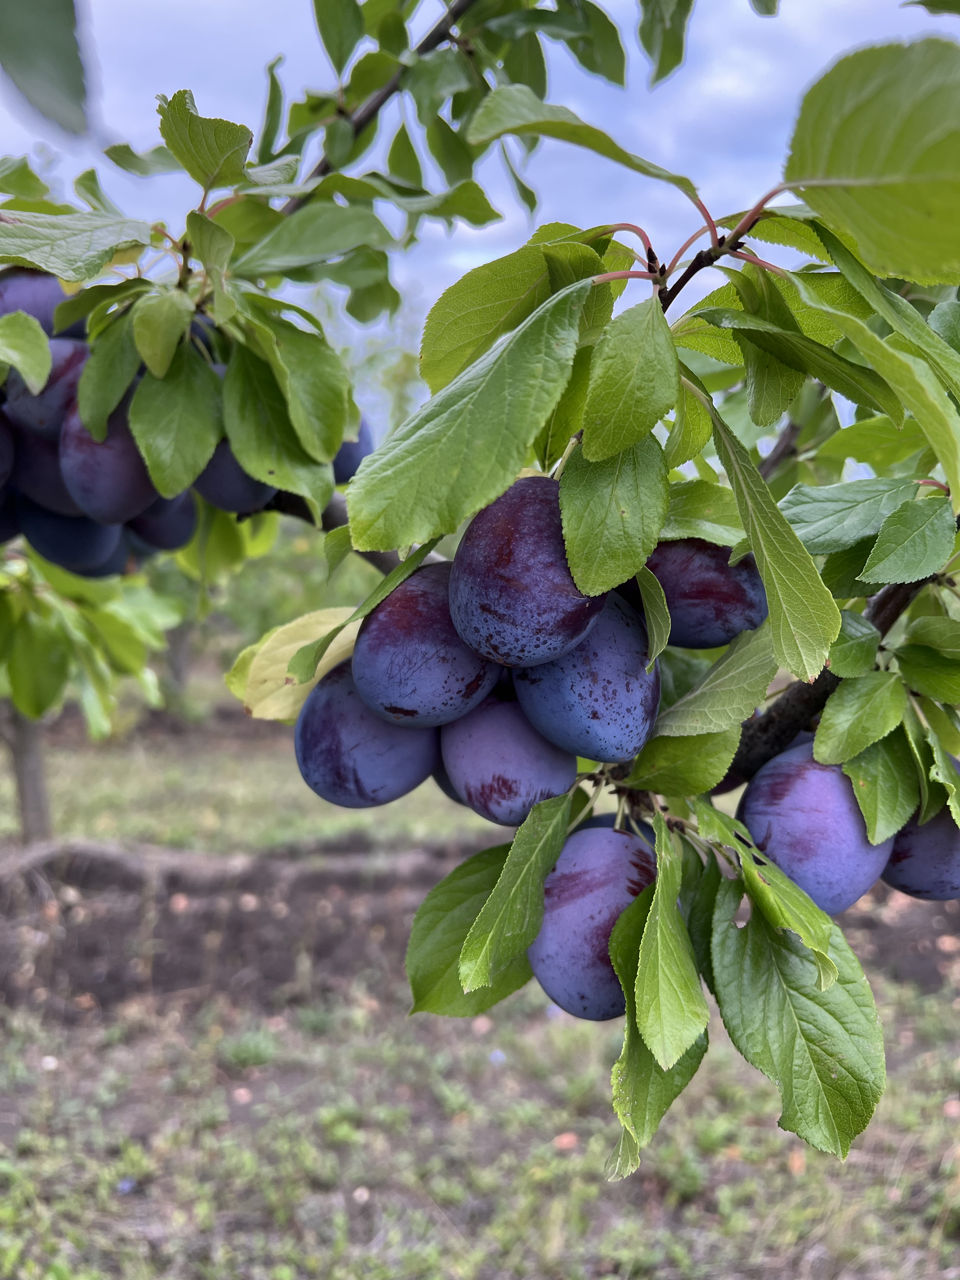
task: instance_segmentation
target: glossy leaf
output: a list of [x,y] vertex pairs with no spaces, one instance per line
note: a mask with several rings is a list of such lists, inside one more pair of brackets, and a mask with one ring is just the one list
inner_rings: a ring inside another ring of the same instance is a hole
[[757,709],[777,669],[777,662],[773,650],[769,625],[765,623],[754,631],[741,633],[691,690],[660,715],[656,725],[657,735],[683,738],[706,733],[714,734],[738,726]]
[[888,734],[902,721],[906,704],[906,691],[898,675],[888,671],[875,671],[862,676],[843,680],[830,696],[825,706],[815,735],[813,751],[815,760],[823,764],[841,764]]

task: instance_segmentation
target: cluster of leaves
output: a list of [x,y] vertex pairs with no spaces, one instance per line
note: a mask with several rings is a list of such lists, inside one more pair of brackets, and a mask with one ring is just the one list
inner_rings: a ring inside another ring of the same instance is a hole
[[[317,676],[348,654],[357,623],[432,547],[505,489],[522,467],[559,468],[561,510],[570,569],[582,591],[598,594],[637,574],[665,690],[655,734],[624,775],[587,764],[578,786],[613,785],[657,830],[658,877],[615,926],[610,953],[628,999],[624,1051],[613,1072],[614,1106],[624,1129],[612,1169],[625,1174],[704,1055],[708,987],[736,1046],[781,1089],[783,1126],[842,1156],[877,1104],[884,1078],[882,1041],[866,979],[837,927],[752,847],[747,830],[713,806],[708,794],[730,769],[745,722],[763,702],[778,670],[810,682],[828,667],[835,679],[813,742],[816,760],[844,766],[874,842],[888,838],[919,808],[924,821],[947,803],[958,822],[960,608],[950,568],[960,553],[955,516],[960,503],[960,262],[953,216],[960,166],[938,145],[946,102],[960,109],[960,47],[939,40],[863,51],[842,61],[809,92],[800,111],[782,186],[803,196],[804,204],[758,206],[721,222],[732,230],[703,254],[700,265],[746,255],[727,283],[671,323],[664,313],[676,294],[669,269],[643,270],[654,295],[613,315],[614,299],[637,256],[609,228],[543,227],[515,253],[474,270],[443,294],[425,324],[421,368],[433,394],[361,468],[347,491],[352,544],[359,549],[420,548],[351,616],[307,615],[247,651],[233,678],[254,714],[291,718]],[[417,1008],[461,1016],[488,1008],[530,977],[525,953],[543,918],[542,886],[584,801],[578,790],[536,806],[511,842],[470,859],[430,893],[417,918],[407,960]],[[754,552],[771,610],[765,625],[709,655],[666,648],[670,617],[645,560],[659,539],[692,536]],[[566,111],[540,102],[527,87],[509,86],[490,93],[472,120],[469,137],[552,136],[586,146],[698,199],[687,179],[661,171]],[[798,269],[772,269],[742,245],[746,235],[802,253]],[[873,625],[877,593],[905,589],[899,614]],[[881,128],[906,102],[910,117],[896,133]],[[868,78],[873,89],[868,109],[855,91]],[[734,922],[745,898],[751,914],[741,929]],[[868,153],[860,146],[864,128],[878,140]]]

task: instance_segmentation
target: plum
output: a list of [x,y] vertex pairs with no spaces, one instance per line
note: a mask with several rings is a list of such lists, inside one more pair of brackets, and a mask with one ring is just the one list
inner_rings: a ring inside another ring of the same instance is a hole
[[60,464],[59,441],[30,432],[17,432],[15,458],[11,481],[14,488],[40,506],[64,516],[77,516],[83,513],[66,486]]
[[262,508],[276,492],[276,488],[256,480],[245,471],[237,460],[227,440],[223,438],[217,445],[209,462],[195,482],[194,486],[198,493],[215,507],[236,514],[249,514]]
[[21,494],[16,499],[16,514],[21,531],[38,554],[52,563],[77,574],[98,568],[113,555],[120,540],[121,526],[98,523],[84,516],[62,515],[43,508]]
[[16,510],[17,495],[10,487],[0,491],[0,545],[9,542],[20,534],[20,528]]
[[576,757],[547,741],[530,724],[517,704],[492,697],[463,717],[442,727],[440,737],[443,763],[452,786],[463,801],[483,817],[500,824],[513,826],[521,824],[537,802],[566,792],[575,782],[577,767]]
[[85,342],[63,338],[54,338],[49,343],[52,361],[51,372],[43,389],[36,395],[31,394],[22,378],[15,368],[11,369],[5,385],[6,396],[4,410],[11,422],[20,429],[35,432],[52,439],[59,437],[65,416],[75,401],[80,377],[89,354],[89,348]]
[[741,799],[738,814],[759,850],[799,885],[820,908],[829,914],[841,912],[858,900],[882,874],[893,848],[893,838],[876,845],[871,843],[850,782],[839,765],[825,765],[814,761],[812,743],[802,742],[768,761],[752,778]]
[[522,477],[470,522],[456,551],[450,583],[450,608],[454,626],[466,644],[484,656],[510,667],[524,667],[558,658],[580,642],[598,618],[606,596],[588,597],[578,590],[569,571],[562,533],[558,483],[547,476]]
[[652,845],[630,833],[599,827],[580,827],[566,841],[556,863],[544,883],[544,914],[540,931],[527,953],[535,977],[553,1002],[576,1017],[599,1021],[619,1017],[626,1011],[623,992],[609,957],[609,938],[618,916],[656,877],[656,860]]
[[[54,333],[54,313],[57,306],[65,300],[67,296],[56,276],[32,268],[12,267],[0,272],[0,316],[21,310],[36,318],[49,337]],[[83,337],[84,324],[81,319],[62,332],[68,337]]]
[[193,537],[197,524],[196,503],[192,492],[188,491],[170,499],[160,498],[141,514],[128,522],[128,529],[152,550],[177,550],[187,545]]
[[301,710],[295,727],[295,747],[298,766],[307,785],[325,800],[349,808],[366,808],[387,803],[414,789],[436,769],[439,759],[437,730],[406,728],[388,723],[371,711],[358,696],[348,660],[327,672],[311,692]]
[[12,476],[15,463],[16,447],[16,435],[9,422],[2,412],[0,412],[0,490],[5,486]]
[[768,610],[764,587],[752,555],[748,555],[731,567],[729,563],[731,548],[716,546],[697,537],[659,543],[647,561],[647,567],[657,578],[663,588],[671,618],[670,645],[688,648],[712,648],[728,643],[743,631],[756,629],[766,617]]
[[450,563],[425,565],[412,574],[369,614],[360,629],[353,655],[352,670],[358,693],[373,711],[391,721],[418,727],[438,726],[456,719],[478,706],[496,685],[502,669],[467,647],[453,628],[449,612]]
[[344,484],[352,479],[363,459],[373,452],[375,445],[372,432],[368,422],[361,418],[358,430],[358,437],[356,441],[343,441],[333,461],[334,477],[337,484]]
[[101,442],[96,442],[82,421],[75,405],[71,408],[64,421],[59,450],[61,472],[68,491],[80,509],[91,518],[106,524],[122,524],[145,512],[160,496],[152,483],[128,423],[129,394],[108,417],[106,438]]
[[547,739],[579,756],[606,762],[622,762],[633,758],[650,736],[659,707],[660,681],[657,663],[648,674],[646,667],[649,654],[648,639],[643,617],[616,594],[611,592],[588,636],[563,656],[552,661],[513,672],[518,701],[528,719]]
[[901,892],[920,899],[940,901],[960,898],[960,831],[949,809],[945,807],[923,826],[918,825],[915,817],[894,837],[892,852],[882,875],[884,882]]

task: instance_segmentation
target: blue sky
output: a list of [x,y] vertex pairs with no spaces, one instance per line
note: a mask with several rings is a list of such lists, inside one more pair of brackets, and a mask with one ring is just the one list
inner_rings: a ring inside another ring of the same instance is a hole
[[[622,91],[582,72],[561,46],[549,44],[550,96],[612,133],[625,147],[693,178],[715,215],[742,209],[777,181],[803,89],[842,53],[860,45],[929,34],[960,36],[960,21],[888,0],[783,0],[778,18],[758,18],[746,0],[699,0],[690,25],[687,61],[669,80],[650,91],[646,62],[636,43],[637,0],[603,0],[624,34],[629,60],[628,87]],[[96,164],[108,190],[129,213],[167,220],[175,231],[197,195],[192,183],[172,176],[138,181],[118,172],[98,154],[104,144],[123,139],[142,149],[159,141],[154,95],[192,87],[201,111],[258,126],[264,95],[264,66],[277,52],[286,54],[281,73],[289,94],[329,86],[333,78],[315,33],[311,0],[165,0],[162,6],[131,4],[129,0],[86,0],[83,32],[91,70],[95,135],[79,145],[27,111],[6,84],[0,93],[0,121],[6,153],[32,152],[68,182],[80,169]],[[393,274],[419,315],[450,282],[473,265],[509,251],[527,238],[534,223],[562,220],[591,225],[609,221],[641,222],[665,258],[698,223],[696,212],[671,188],[650,182],[588,153],[548,141],[528,160],[524,175],[542,199],[534,222],[518,204],[496,159],[485,163],[481,176],[504,220],[484,229],[423,224],[422,243],[398,261]],[[422,5],[421,23],[430,26],[445,8],[439,1]]]

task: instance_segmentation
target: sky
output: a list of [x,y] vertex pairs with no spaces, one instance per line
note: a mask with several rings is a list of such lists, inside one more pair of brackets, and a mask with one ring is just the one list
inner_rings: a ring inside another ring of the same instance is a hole
[[[746,0],[698,0],[689,28],[686,63],[666,81],[650,90],[648,65],[636,39],[637,0],[600,0],[621,30],[628,56],[627,88],[622,90],[584,72],[561,45],[548,41],[549,98],[610,132],[625,148],[694,179],[715,216],[744,209],[778,181],[803,90],[846,51],[867,44],[937,33],[960,39],[960,20],[889,0],[782,0],[778,18],[759,18]],[[28,110],[9,85],[0,82],[0,128],[5,153],[37,156],[45,173],[60,174],[64,191],[80,170],[95,165],[108,192],[126,212],[153,220],[164,218],[175,233],[198,195],[191,180],[170,175],[140,180],[123,174],[101,156],[103,145],[126,140],[139,150],[159,143],[156,95],[191,87],[201,113],[259,126],[265,93],[264,65],[279,52],[286,58],[280,72],[289,97],[330,87],[334,76],[317,38],[311,0],[168,0],[159,6],[116,0],[78,0],[92,97],[93,135],[78,143]],[[560,220],[585,226],[624,221],[643,224],[663,260],[700,224],[697,213],[678,192],[567,145],[546,140],[525,163],[524,177],[541,199],[534,219],[518,202],[498,158],[484,161],[478,175],[504,220],[481,229],[423,222],[420,244],[396,260],[394,278],[416,318],[465,270],[519,247],[539,223]],[[442,0],[423,0],[416,37],[442,15]],[[382,138],[391,138],[395,123],[381,129]]]

